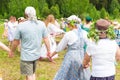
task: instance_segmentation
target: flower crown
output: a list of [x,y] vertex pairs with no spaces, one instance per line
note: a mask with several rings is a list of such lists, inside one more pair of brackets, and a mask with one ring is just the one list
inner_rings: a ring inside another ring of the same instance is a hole
[[66,20],[66,23],[72,25],[73,26],[80,23],[78,22],[80,21],[74,20]]
[[[87,37],[93,40],[93,41],[98,42],[100,38],[98,34],[100,30],[99,30],[95,27],[95,23],[93,24],[92,25],[89,32],[87,36],[89,36]],[[105,30],[106,34],[107,34],[107,38],[114,40],[116,36],[116,35],[114,31],[114,27],[113,26],[109,26],[107,30]]]

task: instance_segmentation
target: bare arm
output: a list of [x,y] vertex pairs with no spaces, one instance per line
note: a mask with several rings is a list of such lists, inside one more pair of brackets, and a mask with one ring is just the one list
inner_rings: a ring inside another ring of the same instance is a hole
[[4,50],[8,52],[10,52],[10,50],[6,45],[1,42],[0,43],[0,47]]
[[47,50],[47,52],[50,52],[50,44],[48,38],[49,37],[46,37],[42,39],[44,40]]
[[83,61],[83,67],[85,68],[89,67],[90,60],[90,56],[86,53]]
[[119,60],[120,62],[120,48],[118,48],[116,54],[116,60],[118,61]]
[[18,45],[19,45],[20,41],[15,39],[12,43],[12,48],[11,49],[13,53]]

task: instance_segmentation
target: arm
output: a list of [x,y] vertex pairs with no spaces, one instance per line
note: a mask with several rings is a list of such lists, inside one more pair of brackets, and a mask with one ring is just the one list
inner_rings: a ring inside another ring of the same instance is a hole
[[8,52],[10,52],[10,50],[6,45],[1,42],[0,43],[0,47],[4,50]]
[[118,61],[119,60],[120,62],[120,48],[118,48],[116,54],[116,60]]
[[0,47],[4,50],[8,52],[8,56],[11,57],[13,57],[13,54],[11,52],[10,48],[9,48],[4,44],[1,42],[0,43]]
[[47,49],[48,54],[50,51],[50,44],[48,38],[48,37],[43,38],[44,41]]
[[83,68],[85,68],[89,67],[90,60],[90,56],[86,53],[83,61]]
[[66,45],[67,47],[68,42],[67,35],[64,35],[64,36],[58,45],[56,49],[51,55],[52,58],[57,52],[63,51],[61,50],[65,49]]
[[20,41],[16,39],[14,39],[14,41],[12,43],[12,49],[11,47],[12,52],[15,52],[16,47],[19,45]]

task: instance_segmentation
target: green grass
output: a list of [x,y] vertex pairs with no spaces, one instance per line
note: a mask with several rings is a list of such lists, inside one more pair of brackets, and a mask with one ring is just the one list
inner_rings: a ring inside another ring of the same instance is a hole
[[[15,56],[12,58],[8,58],[7,52],[1,49],[0,50],[0,72],[2,72],[2,76],[3,80],[24,80],[25,77],[20,74],[20,62],[19,64],[20,58],[20,53],[16,51]],[[53,78],[60,67],[61,64],[63,60],[63,57],[65,53],[65,51],[63,51],[59,53],[59,58],[55,59],[56,64],[55,62],[55,64],[48,61],[49,60],[39,61],[37,65],[37,69],[36,74],[37,80],[53,80]],[[6,39],[2,39],[1,36],[3,32],[3,22],[0,27],[0,41],[1,41],[7,45],[8,45],[8,40]],[[120,80],[120,61],[116,67],[117,69],[116,80]],[[59,41],[59,39],[56,40]]]

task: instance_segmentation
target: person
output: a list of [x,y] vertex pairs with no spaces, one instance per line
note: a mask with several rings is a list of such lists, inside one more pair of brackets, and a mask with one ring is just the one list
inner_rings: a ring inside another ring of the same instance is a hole
[[[49,36],[47,37],[49,37],[50,47],[50,52],[53,53],[55,51],[57,44],[55,40],[56,35],[58,35],[62,33],[64,33],[64,31],[55,26],[57,25],[54,25],[54,20],[55,20],[53,15],[51,14],[49,15],[48,15],[45,21],[45,22]],[[41,53],[40,59],[38,60],[42,60],[48,58],[49,60],[50,61],[52,60],[50,59],[49,58],[47,55],[47,52],[45,44],[43,42],[41,49],[40,53]],[[53,61],[53,59],[58,58],[58,54],[57,54],[53,56],[52,59]]]
[[120,23],[119,25],[118,21],[114,21],[113,23],[114,29],[116,35],[116,39],[115,39],[120,48]]
[[8,52],[8,56],[11,57],[13,57],[13,53],[12,55],[11,52],[10,48],[7,47],[4,43],[0,42],[0,48],[1,48],[6,51]]
[[19,24],[18,24],[15,34],[14,40],[12,44],[12,52],[11,52],[13,55],[16,48],[19,44],[20,40],[21,42],[21,49],[20,66],[21,74],[25,75],[26,76],[26,80],[36,80],[36,76],[35,76],[37,61],[39,59],[40,55],[40,52],[42,40],[42,37],[46,45],[47,50],[48,54],[47,52],[48,57],[50,53],[50,48],[48,39],[47,35],[48,36],[46,27],[45,26],[44,22],[43,22],[39,20],[37,20],[36,15],[36,11],[34,7],[30,6],[28,6],[27,8],[26,6],[25,13],[25,17],[27,20]]
[[[84,24],[80,24],[82,29],[86,31],[87,32],[91,31],[90,30],[90,28],[92,24],[92,18],[90,16],[86,16],[85,19],[85,23]],[[86,43],[84,46],[84,50],[86,51],[87,45]]]
[[25,21],[25,18],[23,17],[19,17],[18,20],[18,24]]
[[[112,26],[110,26],[110,24],[107,20],[103,19],[99,19],[99,21],[98,19],[92,28],[91,26],[90,33],[89,31],[88,35],[91,40],[91,41],[88,42],[86,53],[83,61],[83,67],[86,68],[89,66],[90,60],[91,58],[92,62],[92,71],[90,80],[115,80],[115,58],[118,59],[120,59],[120,51],[118,46],[115,40],[115,35],[114,30]],[[92,33],[95,33],[93,36]],[[96,39],[95,36],[94,37],[95,34],[96,36]]]
[[4,26],[4,31],[2,35],[2,38],[7,38],[8,34],[8,21],[9,20],[5,19]]
[[91,24],[92,24],[92,18],[90,16],[86,16],[85,19],[85,23],[81,25],[82,29],[88,32],[89,32]]
[[12,43],[14,39],[14,36],[17,24],[18,24],[16,20],[16,17],[12,16],[10,16],[10,19],[8,23],[8,34],[9,46],[11,48]]
[[72,20],[68,21],[68,26],[70,29],[70,31],[66,33],[58,45],[55,51],[55,53],[54,51],[51,55],[51,57],[57,53],[58,52],[59,52],[67,47],[68,44],[68,49],[66,55],[65,53],[64,59],[61,66],[59,70],[56,74],[53,80],[89,80],[90,76],[90,70],[89,68],[85,69],[83,69],[82,65],[82,61],[84,57],[84,51],[83,47],[85,42],[87,38],[87,34],[85,35],[86,32],[81,29],[78,29],[77,25],[76,27],[77,21],[77,20],[73,18]]

